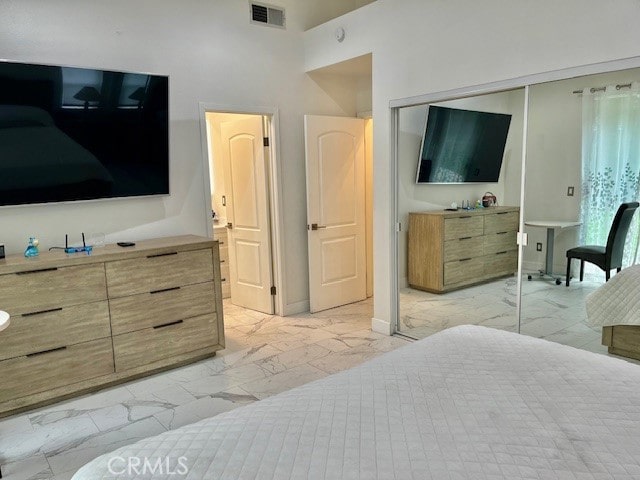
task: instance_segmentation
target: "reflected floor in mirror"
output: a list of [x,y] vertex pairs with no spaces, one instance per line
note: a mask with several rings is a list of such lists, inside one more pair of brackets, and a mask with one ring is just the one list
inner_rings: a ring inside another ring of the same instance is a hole
[[[517,332],[516,317],[516,277],[509,277],[504,279],[443,294],[434,294],[409,288],[400,289],[400,330],[402,334],[415,338],[423,338],[444,329],[458,325],[473,324]],[[521,333],[598,353],[607,353],[606,347],[601,344],[601,329],[588,326],[585,305],[586,296],[604,283],[603,275],[586,276],[583,282],[573,280],[568,288],[563,284],[558,286],[551,280],[535,277],[529,282],[525,272],[522,285],[522,316]]]

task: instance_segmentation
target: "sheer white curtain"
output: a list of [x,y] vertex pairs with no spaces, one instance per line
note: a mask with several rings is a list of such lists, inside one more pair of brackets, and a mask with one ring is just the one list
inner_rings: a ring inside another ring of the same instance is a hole
[[[589,88],[584,89],[582,101],[582,165],[581,244],[605,245],[612,220],[619,205],[624,202],[637,200],[640,196],[640,82],[634,82],[631,87],[607,86],[605,91],[591,92]],[[637,212],[628,234],[625,248],[624,265],[636,264],[640,223],[638,219],[639,215]]]

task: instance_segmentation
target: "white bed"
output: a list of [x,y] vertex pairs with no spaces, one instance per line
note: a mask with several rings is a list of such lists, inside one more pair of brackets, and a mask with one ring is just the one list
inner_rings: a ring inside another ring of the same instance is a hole
[[634,265],[624,269],[612,277],[609,281],[587,296],[586,307],[588,322],[591,326],[602,327],[602,343],[607,346],[609,353],[635,359],[640,361],[640,265]]
[[[640,367],[624,361],[520,335],[476,326],[455,327],[384,355],[359,366],[247,406],[136,443],[96,459],[75,473],[74,480],[125,478],[224,479],[443,479],[640,479]],[[167,466],[173,473],[138,474],[125,471],[130,461]]]
[[586,305],[588,321],[591,326],[640,325],[640,265],[635,265],[624,269],[619,273],[613,276],[609,281],[587,296]]

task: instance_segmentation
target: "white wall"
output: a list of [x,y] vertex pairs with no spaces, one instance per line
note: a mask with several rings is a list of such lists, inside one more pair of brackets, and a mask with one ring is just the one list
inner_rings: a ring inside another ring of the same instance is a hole
[[79,236],[80,232],[100,231],[107,234],[107,241],[128,240],[187,233],[207,235],[205,218],[210,209],[203,173],[205,164],[200,139],[199,102],[228,105],[278,107],[280,120],[279,141],[283,178],[285,272],[290,281],[284,296],[288,310],[303,309],[308,299],[303,127],[303,114],[313,110],[341,116],[346,113],[303,73],[302,18],[300,3],[294,0],[278,0],[287,10],[287,30],[249,24],[249,2],[233,0],[183,0],[179,2],[167,0],[113,0],[106,2],[91,0],[5,0],[0,3],[0,58],[18,61],[169,74],[170,78],[170,118],[171,196],[161,198],[106,201],[0,209],[0,242],[4,242],[8,253],[22,252],[30,235],[39,236],[43,249],[63,243],[65,233]]
[[407,287],[407,262],[408,220],[409,212],[433,210],[441,210],[450,206],[453,201],[461,207],[463,199],[474,203],[488,191],[496,195],[500,205],[516,206],[520,204],[520,184],[524,89],[517,90],[436,103],[435,105],[497,113],[511,114],[512,118],[506,143],[504,157],[499,179],[496,183],[440,185],[436,184],[416,184],[415,179],[427,112],[427,105],[400,108],[398,158],[399,187],[398,196],[398,206],[399,218],[403,228],[399,235],[398,253],[399,257],[398,268],[399,282],[400,288]]
[[[523,0],[487,0],[480,2],[426,2],[422,0],[380,0],[311,30],[305,33],[305,64],[308,71],[373,52],[374,175],[375,209],[374,239],[375,257],[374,328],[381,330],[390,327],[389,320],[395,307],[391,300],[392,279],[395,274],[391,269],[393,226],[391,189],[394,176],[389,159],[392,146],[389,101],[397,99],[525,76],[571,67],[637,56],[640,33],[635,21],[640,13],[640,3],[635,0],[619,0],[612,9],[595,0],[542,0],[535,2]],[[346,35],[342,44],[336,41],[333,34],[338,25],[345,29]]]
[[366,113],[370,116],[372,108],[372,59],[370,54],[309,72],[309,77],[325,92],[350,116],[356,116],[361,113]]

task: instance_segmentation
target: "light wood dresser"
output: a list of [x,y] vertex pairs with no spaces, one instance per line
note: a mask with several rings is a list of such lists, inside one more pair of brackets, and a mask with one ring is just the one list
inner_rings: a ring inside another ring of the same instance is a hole
[[519,220],[519,207],[490,207],[472,210],[413,212],[409,214],[408,245],[408,282],[411,287],[436,293],[441,293],[512,274],[517,271],[517,235]]
[[0,417],[67,397],[211,356],[224,346],[224,339],[218,242],[195,236],[183,236],[140,241],[133,248],[110,245],[94,250],[90,256],[83,253],[42,252],[38,257],[25,258],[21,255],[12,255],[0,261],[0,304],[11,316],[11,325],[0,336]]

